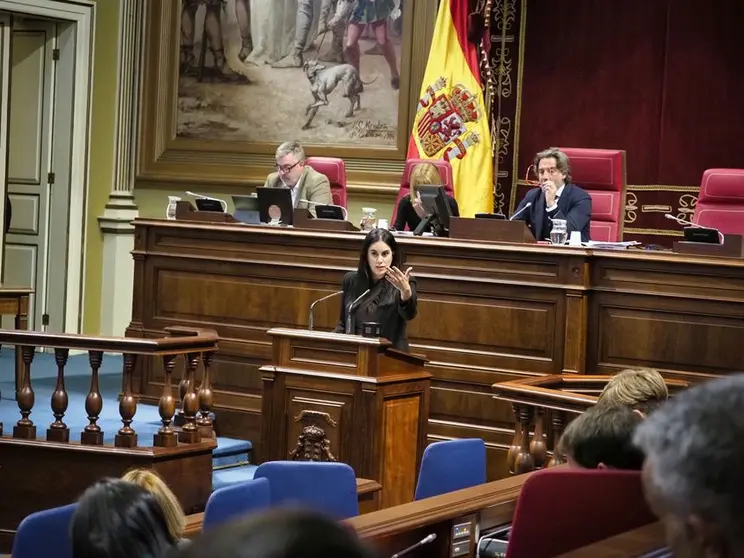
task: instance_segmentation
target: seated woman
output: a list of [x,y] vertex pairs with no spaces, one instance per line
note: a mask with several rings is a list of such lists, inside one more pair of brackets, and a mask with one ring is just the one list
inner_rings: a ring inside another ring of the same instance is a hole
[[417,308],[416,281],[410,275],[412,268],[408,268],[405,272],[401,270],[402,256],[392,232],[382,229],[374,229],[367,234],[361,252],[357,271],[347,273],[344,277],[342,285],[343,297],[338,325],[334,331],[340,333],[346,332],[348,318],[351,311],[351,329],[348,333],[361,334],[364,322],[375,322],[381,325],[381,336],[391,341],[394,347],[405,351],[409,350],[406,332],[407,322],[416,316]]
[[73,558],[129,558],[138,557],[161,558],[178,543],[170,533],[162,508],[153,495],[138,485],[119,479],[103,479],[90,486],[81,497],[71,520],[70,528]]
[[[443,181],[437,167],[430,163],[422,163],[413,168],[410,179],[410,193],[402,198],[399,203],[393,227],[396,230],[403,231],[406,227],[413,232],[426,215],[417,186],[422,185],[442,185]],[[455,199],[448,195],[447,199],[453,216],[459,216],[459,208]],[[430,226],[423,232],[431,232]]]
[[168,530],[172,538],[180,544],[188,544],[189,540],[183,538],[186,521],[185,515],[179,501],[163,480],[154,471],[146,469],[131,469],[123,475],[122,479],[140,486],[153,495],[162,509],[167,524]]

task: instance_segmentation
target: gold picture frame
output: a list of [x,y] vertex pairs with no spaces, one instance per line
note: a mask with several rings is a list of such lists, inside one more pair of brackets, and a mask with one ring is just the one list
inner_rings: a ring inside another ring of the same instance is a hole
[[[269,142],[203,139],[182,137],[177,134],[179,102],[180,53],[182,6],[181,0],[160,0],[148,2],[143,63],[144,68],[141,99],[140,146],[137,168],[137,181],[148,183],[178,183],[223,186],[261,184],[274,165],[273,155],[279,141]],[[302,142],[308,156],[319,155],[340,157],[345,160],[349,189],[377,193],[397,188],[404,165],[410,137],[411,125],[418,101],[439,3],[433,0],[405,0],[402,6],[402,28],[400,50],[400,70],[396,138],[392,146],[362,146],[355,142],[340,144]]]

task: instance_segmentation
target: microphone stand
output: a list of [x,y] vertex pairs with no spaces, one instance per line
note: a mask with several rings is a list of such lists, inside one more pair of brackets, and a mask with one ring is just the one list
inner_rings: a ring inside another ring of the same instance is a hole
[[343,293],[343,290],[342,290],[332,293],[314,301],[310,306],[309,311],[309,330],[314,330],[314,309],[317,304],[326,300],[333,297]]
[[357,304],[370,292],[370,289],[367,289],[349,305],[347,313],[345,331],[346,334],[351,334],[353,331],[352,324],[353,326],[353,312],[356,308]]

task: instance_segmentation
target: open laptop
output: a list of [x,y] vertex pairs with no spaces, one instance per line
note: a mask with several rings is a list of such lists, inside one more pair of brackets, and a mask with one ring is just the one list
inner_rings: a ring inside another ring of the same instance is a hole
[[257,194],[260,222],[277,225],[293,225],[293,209],[292,194],[290,188],[276,187],[258,187]]
[[233,195],[232,198],[235,209],[233,216],[236,220],[246,224],[260,224],[260,217],[259,204],[257,195]]

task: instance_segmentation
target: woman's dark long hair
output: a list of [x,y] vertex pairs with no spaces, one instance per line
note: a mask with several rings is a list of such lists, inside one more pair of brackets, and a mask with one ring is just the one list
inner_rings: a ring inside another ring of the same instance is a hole
[[71,533],[73,558],[132,558],[137,557],[160,558],[176,543],[169,533],[163,512],[153,495],[138,485],[119,479],[102,479],[89,487],[79,499],[77,508],[71,520]]
[[[373,287],[373,278],[372,271],[369,265],[368,253],[371,245],[379,241],[383,242],[392,250],[392,259],[391,266],[401,267],[403,259],[401,251],[397,245],[394,235],[387,230],[375,228],[368,233],[365,239],[360,255],[357,273],[358,279],[355,296],[361,295],[364,291]],[[387,281],[383,280],[381,287],[380,296],[370,297],[369,301],[379,300],[382,304],[391,302],[396,297],[396,290],[394,286]]]
[[309,511],[277,508],[273,510],[255,514],[222,525],[194,540],[192,544],[178,552],[173,552],[167,558],[371,558],[376,556],[358,537],[352,528],[315,512]]

